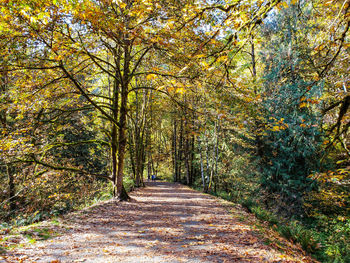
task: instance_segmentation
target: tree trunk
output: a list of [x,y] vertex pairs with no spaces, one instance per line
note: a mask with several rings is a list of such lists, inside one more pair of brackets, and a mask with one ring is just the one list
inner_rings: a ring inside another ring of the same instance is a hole
[[218,177],[217,179],[218,171],[218,166],[219,148],[219,134],[220,128],[219,119],[216,128],[216,135],[215,158],[215,166],[214,179],[213,184],[214,182],[214,191],[216,194],[217,190],[217,185]]
[[177,155],[177,124],[176,119],[174,119],[173,134],[173,145],[172,143],[173,149],[173,159],[174,177],[174,182],[177,182],[178,174],[177,175],[178,170],[177,168],[178,164]]
[[[263,155],[263,144],[260,134],[259,136],[259,131],[262,125],[260,121],[256,120],[255,119],[255,124],[254,122],[256,132],[255,137],[255,142],[257,150],[257,155],[258,157],[262,157]],[[256,69],[256,63],[255,46],[253,36],[252,36],[250,41],[251,45],[251,55],[252,71],[252,75],[254,83],[254,93],[257,94],[256,83],[256,78],[257,74]]]
[[126,141],[126,129],[127,107],[127,95],[128,97],[127,89],[126,85],[122,85],[121,96],[120,116],[119,123],[119,129],[118,152],[118,160],[117,183],[117,190],[116,197],[121,201],[129,200],[130,199],[123,185],[123,174],[125,157]]
[[10,209],[10,215],[15,209],[16,211],[15,193],[14,175],[14,169],[8,165],[6,165],[6,169],[8,178],[8,184],[9,196],[8,194]]
[[181,117],[180,122],[180,131],[179,138],[178,149],[177,166],[178,171],[177,174],[177,181],[180,182],[181,182],[182,160],[183,154],[183,120]]
[[[252,35],[251,44],[251,51],[252,67],[252,73],[254,84],[255,84],[256,78],[256,64],[255,47],[253,37]],[[256,86],[254,85],[254,93],[257,94]]]
[[207,193],[205,192],[207,192],[206,182],[204,174],[204,170],[203,159],[201,145],[201,141],[199,141],[199,146],[200,144],[199,148],[200,154],[200,161],[201,171],[201,175],[203,186],[203,192]]
[[194,181],[195,173],[194,161],[195,157],[195,139],[194,135],[192,135],[191,140],[191,144],[190,161],[190,185],[192,185]]
[[[124,71],[123,80],[121,84],[121,102],[119,114],[120,118],[119,119],[119,127],[118,150],[118,160],[117,183],[117,193],[116,197],[121,201],[125,201],[130,199],[123,185],[123,177],[125,158],[125,154],[127,139],[126,135],[127,117],[128,90],[129,82],[130,53],[128,40],[126,40],[124,50]],[[124,38],[127,39],[127,36]]]
[[[6,166],[6,170],[8,182],[8,195],[10,210],[10,214],[16,209],[15,194],[14,172],[14,168],[11,164],[11,167],[8,163]],[[1,91],[0,95],[3,95],[7,93],[9,79],[8,78],[8,69],[6,63],[5,65],[1,65],[2,75],[1,73],[0,80],[0,91]],[[1,134],[6,136],[7,132],[8,125],[7,116],[7,110],[8,109],[4,108],[0,110],[0,123],[4,132],[5,133]]]
[[116,197],[117,178],[117,129],[115,125],[113,124],[111,136],[112,136],[111,148],[112,166],[112,173],[113,191],[113,196]]
[[189,140],[190,139],[186,138],[185,145],[185,157],[186,173],[186,184],[189,185],[190,185],[190,169],[189,160],[190,162],[189,157],[190,153],[189,152]]
[[135,153],[133,142],[133,138],[132,138],[133,136],[131,131],[129,131],[129,156],[134,180],[136,180],[136,170],[135,159],[135,155],[134,151]]
[[[206,137],[206,152],[205,150],[206,156],[206,183],[208,186],[210,182],[210,178],[212,177],[210,164],[209,155],[209,144],[208,137]],[[210,187],[207,187],[207,191],[209,190],[208,188]]]
[[[115,123],[111,123],[112,127],[111,136],[111,148],[112,168],[112,174],[113,192],[113,196],[116,197],[117,177],[117,165],[118,161],[117,160],[118,140],[117,131],[117,127]],[[112,111],[113,109],[113,118],[114,120],[118,120],[118,115],[119,87],[119,83],[116,79],[114,82],[112,94],[113,100]]]

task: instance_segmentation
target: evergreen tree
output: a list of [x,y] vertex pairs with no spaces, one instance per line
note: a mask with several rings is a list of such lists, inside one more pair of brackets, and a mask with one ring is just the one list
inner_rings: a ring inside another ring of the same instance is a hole
[[263,144],[262,149],[263,153],[262,164],[262,185],[267,191],[269,198],[277,199],[281,201],[280,205],[287,213],[300,212],[303,195],[314,185],[309,177],[311,173],[319,168],[320,141],[321,137],[320,128],[320,111],[318,105],[318,99],[321,94],[322,86],[310,77],[312,72],[307,68],[301,59],[309,56],[310,50],[308,50],[308,37],[307,16],[300,16],[298,6],[292,5],[288,8],[283,10],[277,15],[271,18],[265,27],[265,35],[270,40],[264,49],[269,51],[263,54],[265,67],[264,86],[262,109],[265,120],[265,128],[262,138]]

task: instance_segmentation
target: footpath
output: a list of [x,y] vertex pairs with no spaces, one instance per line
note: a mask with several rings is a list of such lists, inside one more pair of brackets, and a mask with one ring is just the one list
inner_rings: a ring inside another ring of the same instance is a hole
[[270,240],[265,237],[262,230],[257,229],[256,219],[241,207],[208,195],[193,190],[183,185],[163,182],[149,182],[146,187],[131,193],[132,201],[126,202],[106,201],[78,212],[67,214],[55,228],[59,235],[50,239],[36,242],[29,246],[19,247],[0,256],[0,262],[48,262],[52,263],[65,262],[81,262],[100,263],[128,262],[132,263],[153,262],[175,263],[182,262],[198,263],[227,262],[314,262],[310,257],[306,256],[300,247],[287,241],[280,237]]

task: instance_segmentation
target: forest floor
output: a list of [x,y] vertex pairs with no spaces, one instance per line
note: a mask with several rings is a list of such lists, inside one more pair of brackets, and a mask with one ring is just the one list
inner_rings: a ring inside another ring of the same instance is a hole
[[[239,206],[193,190],[183,185],[163,182],[149,182],[146,187],[131,193],[132,201],[126,202],[106,201],[80,211],[68,214],[53,223],[49,221],[37,225],[34,232],[28,228],[15,238],[12,242],[22,244],[0,254],[0,262],[92,262],[96,263],[119,262],[139,263],[144,262],[164,262],[168,263],[185,262],[315,262],[305,254],[300,247],[282,238]],[[40,228],[51,234],[48,239],[39,241]],[[37,239],[30,244],[24,242],[25,237],[30,237],[34,240],[33,233],[37,235]]]

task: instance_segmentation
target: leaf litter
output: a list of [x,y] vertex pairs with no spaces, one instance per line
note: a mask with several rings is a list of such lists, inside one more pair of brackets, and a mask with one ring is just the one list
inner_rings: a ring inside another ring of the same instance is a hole
[[114,200],[105,201],[83,210],[65,215],[61,220],[61,224],[55,230],[61,234],[48,240],[40,241],[20,247],[16,247],[0,257],[0,262],[48,262],[52,263],[77,262],[105,263],[110,262],[165,262],[169,263],[184,262],[202,263],[209,262],[316,262],[298,246],[272,232],[271,237],[279,243],[265,244],[266,233],[271,233],[271,229],[266,229],[263,233],[255,228],[257,222],[253,215],[246,212],[239,206],[196,191],[180,184],[161,182],[149,182],[145,188],[139,189],[131,193],[132,202],[118,202]]

